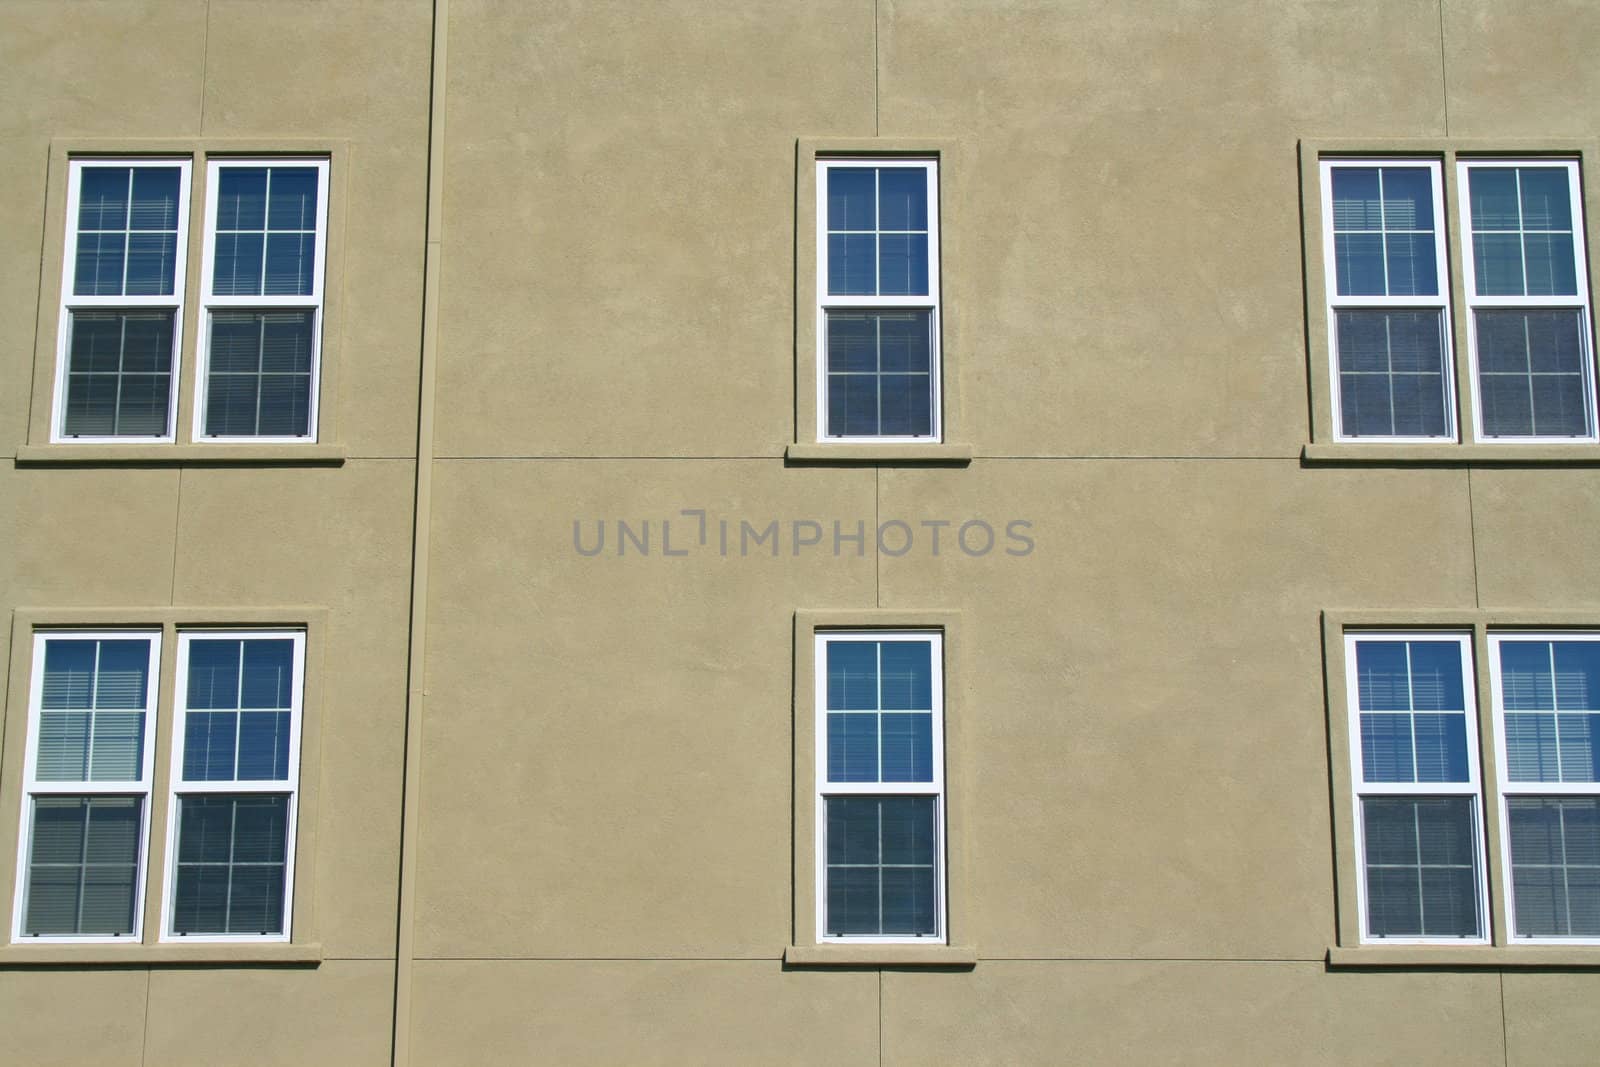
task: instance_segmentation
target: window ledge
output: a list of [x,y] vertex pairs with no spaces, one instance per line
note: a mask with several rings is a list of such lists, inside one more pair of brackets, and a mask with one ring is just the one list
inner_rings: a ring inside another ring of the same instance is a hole
[[115,964],[131,965],[264,964],[320,965],[324,958],[323,947],[320,943],[293,944],[277,943],[258,944],[231,942],[197,944],[145,943],[47,944],[15,944],[0,946],[0,969],[33,966],[64,966]]
[[793,443],[787,446],[785,456],[787,463],[798,465],[902,465],[967,466],[974,459],[971,445],[955,443],[889,443],[847,442],[831,443]]
[[976,948],[971,946],[896,944],[839,944],[829,943],[805,946],[791,945],[784,950],[784,963],[790,966],[809,967],[891,966],[898,967],[969,968],[975,967],[978,957]]
[[345,446],[333,444],[143,444],[84,444],[53,443],[42,445],[25,445],[18,448],[14,462],[20,467],[78,466],[254,466],[268,467],[319,466],[342,466],[347,458]]
[[1308,465],[1395,465],[1444,466],[1467,465],[1496,466],[1542,465],[1600,467],[1600,447],[1593,443],[1555,444],[1397,444],[1349,442],[1309,443],[1302,448],[1302,461]]
[[1499,969],[1529,968],[1536,969],[1592,968],[1600,971],[1600,946],[1499,946],[1364,945],[1351,947],[1329,947],[1327,954],[1328,968],[1470,968],[1477,967]]

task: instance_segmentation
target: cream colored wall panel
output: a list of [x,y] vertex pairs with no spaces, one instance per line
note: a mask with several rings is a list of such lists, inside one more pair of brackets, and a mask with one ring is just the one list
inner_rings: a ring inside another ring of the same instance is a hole
[[1480,589],[1484,607],[1567,609],[1596,609],[1596,621],[1600,623],[1600,574],[1593,562],[1600,557],[1600,481],[1590,469],[1534,469],[1530,470],[1475,470],[1472,474],[1472,497]]
[[173,559],[179,480],[175,470],[105,469],[14,469],[8,461],[0,471],[0,522],[8,522],[10,538],[0,537],[12,576],[8,607],[142,606],[168,604],[172,594]]
[[185,470],[175,598],[185,605],[315,605],[330,609],[324,674],[317,869],[317,931],[330,955],[393,955],[406,654],[412,466],[404,461],[354,462],[334,470]]
[[140,1067],[144,1064],[143,1043],[148,972],[137,970],[62,971],[27,969],[0,971],[0,1026],[3,1036],[5,1060],[34,1067]]
[[944,204],[945,214],[962,213],[961,258],[947,258],[943,269],[969,289],[969,307],[951,308],[962,317],[964,430],[981,455],[1295,455],[1306,434],[1304,334],[1296,139],[1327,131],[1375,137],[1442,133],[1437,7],[1431,0],[1330,5],[1298,3],[971,4],[885,1],[880,7],[880,130],[885,136],[942,135],[963,139],[971,165],[965,200]]
[[193,135],[199,129],[202,74],[205,68],[206,0],[5,0],[0,9],[7,30],[0,40],[0,116],[0,138],[23,137],[36,140],[41,155],[53,136],[123,137]]
[[1059,962],[985,961],[972,974],[883,973],[883,1065],[974,1065],[1064,1062],[1102,1064],[1346,1064],[1366,1067],[1442,1063],[1499,1067],[1504,1062],[1498,974],[1437,972],[1329,974],[1320,963],[1168,961],[1105,961]]
[[[1471,607],[1473,592],[1465,474],[1458,471],[1303,471],[1296,462],[977,462],[967,471],[883,471],[879,521],[904,521],[918,537],[906,555],[881,562],[884,607],[947,606],[965,612],[966,731],[947,751],[952,774],[969,769],[972,937],[986,956],[1319,958],[1335,934],[1320,611],[1335,606]],[[1032,553],[1007,556],[1006,523],[1031,521]],[[983,527],[972,526],[961,549],[961,523],[994,528],[996,546],[985,554]],[[937,558],[925,522],[948,522]]]
[[479,1067],[501,1064],[634,1065],[704,1063],[865,1065],[878,1063],[878,976],[870,972],[785,972],[777,961],[460,961],[419,961],[415,1002],[414,1063]]
[[25,442],[33,373],[34,315],[40,296],[41,242],[48,158],[48,140],[41,135],[31,138],[32,149],[19,147],[0,153],[0,187],[9,193],[0,198],[0,306],[10,310],[0,320],[0,373],[9,386],[0,392],[0,456],[14,455],[17,446]]
[[1507,973],[1504,978],[1507,1063],[1516,1067],[1583,1067],[1593,1063],[1600,1043],[1600,1021],[1594,1009],[1600,994],[1600,974],[1559,973]]
[[[431,4],[425,0],[210,0],[207,25],[204,130],[206,136],[242,135],[351,137],[381,143],[390,138],[403,138],[418,155],[425,155],[430,56]],[[411,208],[420,215],[421,202]]]
[[794,151],[799,135],[870,135],[873,82],[872,4],[853,0],[798,4],[772,0],[728,6],[691,2],[570,5],[453,2],[442,292],[439,455],[780,455],[793,430]]
[[1600,70],[1596,69],[1591,44],[1600,34],[1600,8],[1586,0],[1543,0],[1537,3],[1521,3],[1516,0],[1451,0],[1442,5],[1445,66],[1448,77],[1450,135],[1461,137],[1538,138],[1564,135],[1591,138],[1597,133],[1592,103],[1600,94]]
[[329,960],[314,969],[293,968],[157,970],[150,972],[148,1034],[145,1062],[170,1067],[206,1067],[335,1064],[357,1067],[389,1063],[394,966],[389,962]]
[[[831,544],[793,556],[790,519],[872,521],[872,470],[786,470],[770,462],[502,462],[441,462],[436,477],[418,880],[418,953],[423,956],[778,956],[790,940],[792,612],[798,607],[871,607],[874,595],[872,558],[831,554]],[[651,523],[652,556],[616,555],[614,519]],[[765,547],[741,556],[740,521],[761,527],[778,520],[785,542],[777,559]],[[599,517],[609,526],[605,553],[585,558],[572,545],[575,518],[590,549]],[[707,545],[698,544],[696,519],[679,516],[682,508],[708,508]],[[673,548],[688,556],[661,557],[661,519],[670,518]],[[730,554],[720,555],[720,519],[731,518]]]

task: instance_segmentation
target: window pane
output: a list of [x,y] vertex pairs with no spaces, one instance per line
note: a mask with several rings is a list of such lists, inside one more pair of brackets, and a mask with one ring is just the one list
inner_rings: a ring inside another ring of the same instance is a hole
[[1584,374],[1587,358],[1582,311],[1578,309],[1476,310],[1477,358],[1485,434],[1492,436],[1579,436],[1589,433],[1591,398]]
[[1435,252],[1435,239],[1432,233],[1412,234],[1390,234],[1385,237],[1388,295],[1438,295],[1438,273]]
[[1523,240],[1526,269],[1527,294],[1531,296],[1577,295],[1573,238],[1571,234],[1536,234],[1527,234]]
[[217,712],[188,711],[185,716],[183,778],[187,781],[226,781],[235,779],[235,757],[237,741],[238,713],[229,711]]
[[1557,717],[1557,729],[1560,745],[1560,780],[1568,782],[1600,782],[1600,739],[1600,715],[1562,714]]
[[1522,257],[1523,247],[1521,238],[1516,233],[1474,233],[1473,239],[1476,291],[1482,296],[1503,295],[1521,296],[1526,294]]
[[1506,712],[1504,719],[1507,754],[1507,774],[1510,781],[1560,781],[1556,739],[1555,718],[1554,714]]
[[878,294],[883,295],[928,295],[929,288],[928,238],[926,234],[882,234],[879,239],[879,277]]
[[867,797],[827,799],[827,910],[824,927],[831,934],[874,934],[933,936],[937,934],[936,800],[932,797]]
[[1464,782],[1469,780],[1465,714],[1416,714],[1414,718],[1417,770],[1417,782]]
[[1384,224],[1387,231],[1432,231],[1434,227],[1433,216],[1433,187],[1431,170],[1421,167],[1382,167]]
[[879,773],[878,734],[877,715],[870,713],[830,713],[827,717],[828,772],[827,779],[833,782],[864,782],[877,781]]
[[100,711],[94,714],[90,779],[97,781],[140,781],[142,774],[144,712],[129,712]]
[[877,224],[874,209],[874,193],[877,171],[873,168],[853,168],[835,167],[828,169],[827,226],[828,231],[869,231],[875,229]]
[[1471,226],[1474,231],[1495,230],[1517,230],[1521,224],[1517,187],[1516,169],[1510,168],[1470,167],[1468,171]]
[[831,640],[826,643],[827,705],[828,710],[874,710],[878,708],[878,641]]
[[1364,713],[1360,717],[1363,780],[1369,782],[1410,782],[1415,780],[1413,741],[1410,714]]
[[242,682],[242,707],[262,709],[285,709],[292,706],[292,693],[294,640],[285,638],[245,640],[242,644],[243,677]]
[[932,666],[930,641],[890,641],[880,643],[881,667],[882,709],[932,710]]
[[1336,167],[1331,170],[1331,181],[1335,232],[1354,230],[1379,230],[1382,226],[1382,210],[1380,198],[1379,167]]
[[877,237],[870,234],[829,234],[828,239],[828,291],[830,295],[874,295],[877,291]]
[[1385,295],[1385,270],[1383,237],[1377,233],[1335,234],[1337,294],[1344,296]]
[[1369,937],[1406,936],[1476,937],[1480,935],[1477,859],[1472,797],[1402,798],[1364,798],[1362,802]]
[[281,933],[283,928],[288,822],[288,797],[271,795],[181,796],[177,870],[174,886],[173,932],[178,934]]
[[92,713],[40,711],[36,762],[36,777],[42,781],[83,781],[88,779],[88,755]]
[[826,368],[830,373],[853,372],[875,373],[878,369],[878,337],[879,317],[870,314],[843,312],[829,312],[826,319],[827,336],[825,350]]
[[1457,642],[1409,641],[1413,706],[1414,710],[1463,710],[1465,706],[1462,685],[1461,646]]
[[910,312],[906,313],[880,313],[864,316],[877,325],[877,343],[880,358],[877,369],[887,372],[929,372],[931,357],[931,318],[927,313]]
[[127,167],[105,167],[95,166],[82,168],[80,187],[78,225],[79,230],[123,230],[126,226],[131,169]]
[[896,311],[888,312],[828,312],[827,317],[827,366],[828,436],[927,436],[932,434],[932,375],[924,371],[932,364],[932,317],[929,311]]
[[164,436],[168,430],[174,312],[168,311],[74,311],[70,313],[67,378],[62,432],[68,436]]
[[315,322],[314,310],[265,312],[245,311],[216,311],[211,314],[211,344],[207,379],[206,434],[212,436],[308,436]]
[[1409,711],[1411,707],[1410,694],[1410,681],[1407,656],[1407,643],[1399,641],[1358,641],[1356,645],[1358,704],[1361,711],[1395,710]]
[[1512,797],[1507,800],[1510,857],[1512,866],[1515,935],[1530,937],[1600,936],[1600,799],[1592,797]]
[[315,231],[317,224],[317,196],[318,170],[312,167],[273,167],[270,176],[270,196],[267,228],[274,231]]
[[121,935],[133,933],[143,801],[129,797],[49,797],[34,798],[23,929],[26,935]]
[[932,747],[932,713],[896,713],[883,715],[881,721],[882,743],[882,782],[931,782],[933,778]]
[[1564,167],[1520,167],[1515,169],[1519,179],[1522,213],[1521,225],[1528,230],[1545,230],[1572,231],[1568,170]]
[[81,171],[77,235],[72,292],[76,295],[174,295],[175,289],[180,172],[176,166],[158,167],[87,167]]
[[1559,641],[1552,644],[1554,679],[1554,706],[1564,711],[1600,711],[1600,641]]
[[221,168],[218,173],[217,227],[219,231],[242,230],[262,230],[265,226],[267,169],[262,167],[245,167],[232,166]]
[[149,640],[104,640],[96,642],[99,647],[99,660],[95,691],[95,707],[103,709],[120,709],[143,708],[147,706],[148,673],[150,646]]
[[220,233],[216,235],[212,284],[214,293],[221,296],[238,295],[260,295],[262,290],[262,277],[265,236],[259,233]]
[[927,196],[927,171],[919,168],[881,168],[878,172],[880,207],[878,228],[885,231],[926,231],[928,227]]
[[310,233],[269,234],[266,239],[266,258],[264,291],[266,295],[309,295],[313,293],[314,277],[315,232]]
[[241,654],[241,641],[234,639],[196,639],[188,641],[188,674],[186,707],[190,709],[235,709],[239,707],[239,669]]

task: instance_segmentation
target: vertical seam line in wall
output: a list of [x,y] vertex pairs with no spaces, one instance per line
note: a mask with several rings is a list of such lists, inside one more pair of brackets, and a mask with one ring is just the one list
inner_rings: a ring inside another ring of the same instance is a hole
[[200,81],[199,117],[198,132],[202,136],[205,131],[205,103],[209,58],[209,23],[211,12],[210,0],[207,0],[203,22],[202,49],[202,75]]
[[1502,1030],[1502,1044],[1503,1064],[1509,1066],[1509,1036],[1505,1008],[1504,985],[1505,972],[1503,970],[1498,973]]
[[873,0],[873,14],[874,18],[873,37],[874,117],[874,136],[879,135],[879,90],[880,68],[879,35],[879,0]]
[[176,581],[180,555],[181,518],[182,512],[181,498],[184,468],[180,466],[177,470],[177,482],[175,495],[173,544],[169,588],[169,605],[176,605]]
[[884,973],[881,967],[878,971],[878,1001],[877,1024],[878,1065],[882,1067],[883,1061],[883,979]]
[[146,984],[144,1012],[144,1023],[141,1035],[141,1067],[147,1063],[148,1056],[151,989],[154,968],[146,967],[146,974],[147,980]]
[[874,467],[874,497],[873,544],[875,607],[883,607],[881,592],[881,564],[882,556],[879,536],[881,517],[881,467]]
[[1439,0],[1438,7],[1439,33],[1441,68],[1441,82],[1444,129],[1444,136],[1449,137],[1448,84],[1447,66],[1445,44],[1445,31],[1444,0]]
[[442,256],[444,135],[447,58],[448,0],[434,0],[430,33],[430,76],[427,121],[427,155],[422,316],[419,325],[419,375],[411,581],[408,628],[407,683],[402,761],[402,802],[396,921],[396,952],[392,1009],[391,1062],[395,1067],[407,1067],[410,1061],[411,1008],[415,950],[414,927],[422,725],[425,707],[426,615],[429,576],[440,264]]
[[1472,470],[1469,466],[1466,472],[1469,516],[1469,530],[1475,607],[1481,608],[1481,587],[1479,577],[1479,562],[1476,541],[1476,511],[1472,481]]

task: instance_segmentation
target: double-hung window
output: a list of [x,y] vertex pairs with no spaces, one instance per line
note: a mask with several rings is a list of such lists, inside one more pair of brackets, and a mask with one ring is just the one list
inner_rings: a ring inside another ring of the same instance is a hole
[[1324,161],[1322,165],[1324,194],[1325,270],[1328,288],[1330,344],[1335,360],[1334,408],[1338,438],[1413,441],[1455,438],[1449,333],[1441,165],[1438,161]]
[[816,637],[816,711],[817,941],[941,943],[946,940],[942,634],[931,632],[817,632]]
[[1474,357],[1479,436],[1485,439],[1594,440],[1596,436],[1590,317],[1577,162],[1556,160],[1516,162],[1484,159],[1458,162],[1463,232],[1470,237],[1462,242],[1468,311],[1467,328]]
[[936,441],[941,439],[938,162],[932,159],[821,158],[817,159],[817,237],[818,439],[824,441]]
[[41,632],[35,636],[24,776],[24,795],[12,940],[138,941],[141,931],[144,864],[152,784],[153,744],[160,636],[156,631],[93,632]]
[[59,321],[55,419],[57,438],[81,441],[136,439],[172,441],[179,344],[183,323],[190,164],[184,159],[73,160],[70,169],[62,307]]

